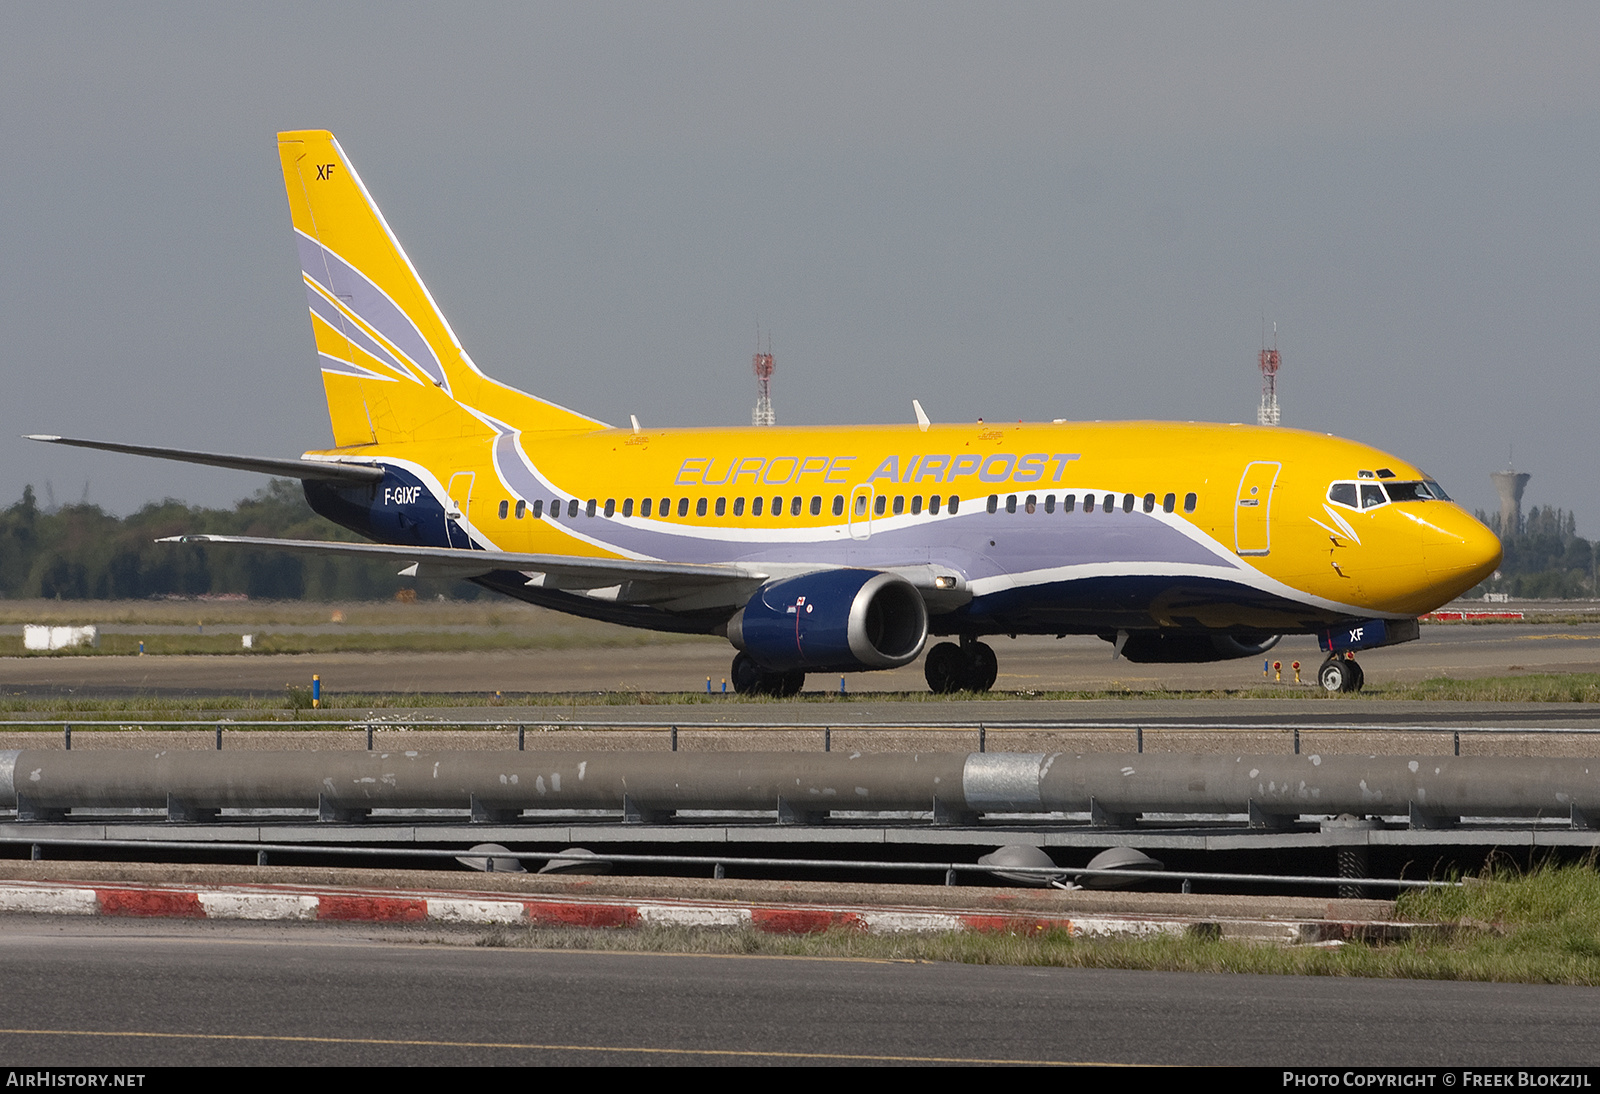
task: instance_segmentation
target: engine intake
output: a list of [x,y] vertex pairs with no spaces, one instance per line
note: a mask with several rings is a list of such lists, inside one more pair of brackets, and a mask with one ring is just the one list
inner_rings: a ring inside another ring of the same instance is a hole
[[768,670],[847,671],[895,668],[912,662],[921,652],[928,634],[928,616],[921,594],[910,582],[896,574],[843,568],[769,582],[727,623],[728,640]]

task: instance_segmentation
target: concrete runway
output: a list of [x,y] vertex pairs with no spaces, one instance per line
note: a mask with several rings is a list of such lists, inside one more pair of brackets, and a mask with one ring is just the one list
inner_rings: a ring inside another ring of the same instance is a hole
[[[719,693],[734,651],[722,640],[706,639],[663,645],[467,653],[421,653],[110,657],[90,656],[0,658],[0,693],[87,696],[247,694],[282,697],[289,686],[306,686],[319,673],[326,689],[352,693],[461,693],[704,692],[707,678]],[[1543,673],[1600,672],[1600,625],[1429,625],[1419,641],[1367,652],[1361,658],[1370,685],[1443,676],[1462,678]],[[1093,637],[991,639],[1000,663],[996,691],[1020,693],[1084,689],[1184,690],[1249,688],[1265,684],[1261,658],[1188,665],[1147,665],[1112,659],[1112,646]],[[848,675],[845,686],[853,693],[927,692],[920,660],[899,670]],[[1313,637],[1292,635],[1267,656],[1284,663],[1285,696],[1295,695],[1289,664],[1299,659],[1308,691],[1321,657]],[[806,690],[837,691],[840,677],[812,674]]]
[[1080,1063],[1359,1067],[1404,1066],[1580,1066],[1592,1063],[1600,990],[1553,986],[1158,973],[828,959],[565,952],[473,947],[481,932],[403,932],[334,926],[49,920],[9,916],[0,922],[0,952],[8,990],[0,995],[0,1052],[11,1066],[95,1066],[129,1070],[166,1065],[375,1065]]

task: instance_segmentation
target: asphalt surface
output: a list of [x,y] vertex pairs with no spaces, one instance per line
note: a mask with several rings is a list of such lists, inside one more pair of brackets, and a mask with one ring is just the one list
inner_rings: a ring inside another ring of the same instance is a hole
[[[661,645],[456,653],[347,653],[283,655],[79,656],[0,658],[0,694],[97,697],[247,694],[282,697],[289,686],[306,686],[317,673],[329,693],[492,693],[705,692],[707,678],[719,696],[734,652],[725,641],[711,638]],[[1271,682],[1262,670],[1262,660],[1281,661],[1285,695],[1294,695],[1292,662],[1301,661],[1304,694],[1322,657],[1312,636],[1288,636],[1266,657],[1203,664],[1147,665],[1112,659],[1112,646],[1093,637],[1042,638],[990,639],[1000,662],[996,691],[1021,693],[1083,689],[1186,690],[1248,688]],[[1446,677],[1521,676],[1550,672],[1600,672],[1600,623],[1569,625],[1428,625],[1419,641],[1367,652],[1361,657],[1369,684]],[[927,692],[920,661],[899,670],[848,675],[844,686],[849,693]],[[806,691],[838,693],[840,677],[812,674]]]
[[0,994],[0,1055],[14,1066],[304,1065],[1047,1063],[1295,1066],[1580,1066],[1594,1059],[1592,1031],[1600,1017],[1600,990],[1564,987],[1051,969],[856,960],[556,952],[471,946],[477,932],[405,932],[327,926],[0,919],[0,954],[7,990]]

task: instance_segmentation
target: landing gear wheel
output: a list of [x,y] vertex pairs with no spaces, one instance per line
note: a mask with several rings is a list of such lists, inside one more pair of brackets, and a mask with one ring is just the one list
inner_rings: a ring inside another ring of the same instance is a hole
[[997,678],[998,670],[997,658],[992,648],[983,642],[974,642],[965,649],[966,659],[964,687],[975,692],[987,692],[992,688]]
[[961,648],[954,643],[942,642],[929,649],[925,662],[925,677],[931,691],[937,694],[950,694],[963,690],[966,659]]
[[769,693],[780,698],[792,697],[800,692],[803,686],[806,675],[804,671],[797,670],[786,673],[771,674],[772,686]]
[[757,696],[767,696],[786,698],[797,694],[803,686],[806,674],[801,670],[786,672],[772,672],[764,670],[754,659],[744,652],[739,652],[733,660],[730,675],[736,693]]
[[1333,693],[1358,691],[1364,681],[1364,674],[1355,662],[1337,658],[1325,661],[1319,669],[1318,680],[1326,692]]
[[730,672],[730,676],[735,692],[739,694],[760,694],[759,688],[764,675],[759,666],[748,654],[739,651],[733,660]]

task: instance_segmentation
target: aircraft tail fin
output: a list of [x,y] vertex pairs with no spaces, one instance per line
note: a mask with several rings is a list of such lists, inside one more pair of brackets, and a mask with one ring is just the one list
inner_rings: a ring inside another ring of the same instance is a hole
[[332,133],[316,130],[279,133],[279,151],[336,446],[344,447],[484,435],[493,431],[490,420],[526,430],[594,429],[603,424],[489,379],[472,363]]

